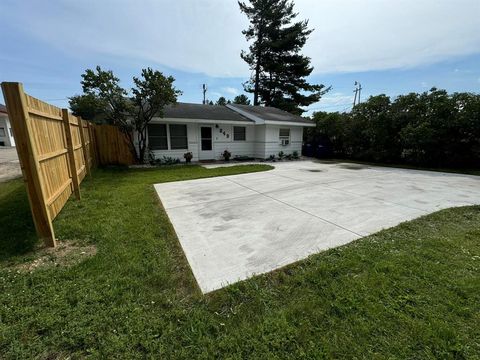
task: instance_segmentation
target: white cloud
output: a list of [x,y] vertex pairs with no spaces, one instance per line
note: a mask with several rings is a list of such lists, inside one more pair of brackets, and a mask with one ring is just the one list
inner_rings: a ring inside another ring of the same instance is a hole
[[229,95],[234,96],[235,96],[239,94],[239,90],[235,88],[231,87],[226,87],[222,88],[223,91]]
[[[239,58],[240,51],[247,48],[247,44],[241,32],[247,25],[247,20],[238,8],[237,1],[213,0],[156,0],[132,1],[124,0],[84,1],[52,0],[47,3],[31,1],[3,1],[0,5],[0,12],[9,15],[4,20],[28,34],[62,50],[70,55],[93,59],[97,56],[112,56],[140,61],[150,61],[181,70],[204,73],[214,76],[249,76],[248,66]],[[304,50],[305,54],[311,57],[316,73],[349,72],[408,67],[431,63],[454,57],[480,52],[480,32],[478,28],[478,16],[480,12],[480,0],[401,0],[397,1],[381,0],[358,1],[352,0],[296,0],[296,10],[301,18],[309,18],[310,27],[315,28]]]
[[[215,99],[221,97],[222,95],[221,93],[217,92],[213,91],[215,92],[210,92],[210,96],[209,100],[213,100],[211,98]],[[208,99],[208,96],[207,97]]]
[[353,101],[354,95],[350,95],[340,92],[336,92],[327,94],[321,98],[320,102],[315,104],[314,106],[309,108],[307,114],[310,114],[315,111],[344,111],[351,108]]

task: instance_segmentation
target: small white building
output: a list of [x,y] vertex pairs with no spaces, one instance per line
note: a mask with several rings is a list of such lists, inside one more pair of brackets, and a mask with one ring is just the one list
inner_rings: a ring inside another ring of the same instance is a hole
[[232,158],[240,156],[264,159],[282,152],[287,155],[296,152],[301,155],[303,136],[303,128],[316,125],[309,120],[272,107],[231,104],[224,106],[180,103],[164,108],[164,118],[153,118],[148,127],[148,146],[157,159],[165,156],[179,159],[184,162],[184,154],[190,151],[193,155],[193,161],[212,160],[222,159],[223,152],[227,150],[232,154]]
[[15,146],[15,141],[13,135],[13,134],[7,112],[6,106],[0,104],[0,146],[4,146],[11,147]]

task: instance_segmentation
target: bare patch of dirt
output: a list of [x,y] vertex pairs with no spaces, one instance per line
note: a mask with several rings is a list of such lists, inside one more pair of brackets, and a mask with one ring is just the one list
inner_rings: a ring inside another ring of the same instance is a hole
[[67,267],[75,265],[96,254],[97,251],[96,246],[92,245],[83,246],[79,245],[72,241],[62,241],[57,243],[57,248],[51,248],[41,247],[35,251],[33,259],[22,263],[13,265],[12,268],[18,271],[25,272],[32,272],[38,269],[43,269],[51,267]]

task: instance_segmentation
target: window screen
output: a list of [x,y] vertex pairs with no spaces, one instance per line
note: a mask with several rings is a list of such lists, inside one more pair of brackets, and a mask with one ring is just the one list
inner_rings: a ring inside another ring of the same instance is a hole
[[168,150],[167,133],[166,124],[148,124],[148,136],[149,146],[151,150]]
[[0,135],[1,137],[5,137],[6,133],[5,134],[5,129],[2,127],[0,127]]
[[171,149],[188,149],[187,129],[186,125],[171,124],[170,126],[169,124],[170,136],[170,143]]
[[245,141],[246,139],[246,127],[239,127],[235,126],[234,129],[233,134],[234,132],[234,141]]

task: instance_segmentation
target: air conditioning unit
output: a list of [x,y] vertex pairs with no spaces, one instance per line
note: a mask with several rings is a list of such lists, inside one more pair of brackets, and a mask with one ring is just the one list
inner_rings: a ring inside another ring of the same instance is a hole
[[289,139],[282,139],[281,141],[281,145],[284,146],[290,145],[289,144]]

